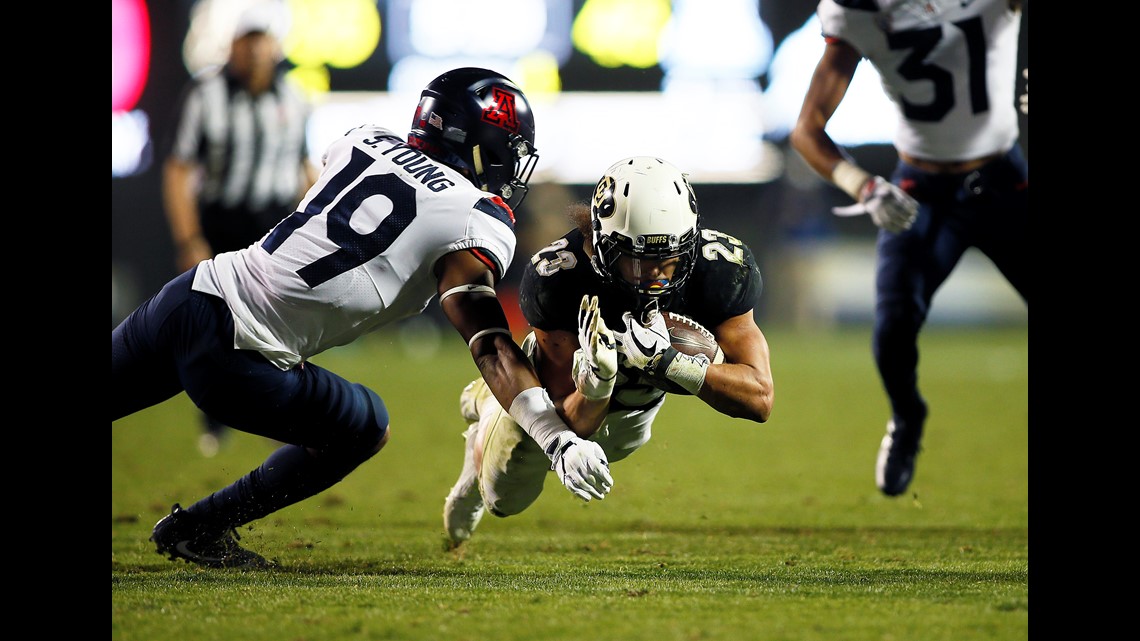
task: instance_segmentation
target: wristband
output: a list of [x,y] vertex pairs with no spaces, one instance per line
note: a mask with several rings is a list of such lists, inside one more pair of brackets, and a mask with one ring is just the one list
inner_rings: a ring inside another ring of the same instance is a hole
[[697,395],[702,387],[711,361],[703,354],[693,356],[681,353],[674,348],[668,348],[657,367],[659,371],[663,370],[664,377],[680,386],[693,395]]
[[485,285],[466,284],[449,289],[439,296],[439,302],[441,303],[447,298],[455,294],[462,293],[483,293],[498,297],[496,291],[493,287]]
[[468,344],[469,348],[473,347],[475,341],[487,335],[494,334],[505,334],[509,336],[513,336],[509,330],[504,328],[490,328],[479,331],[469,339]]
[[861,191],[863,187],[872,177],[868,172],[846,160],[840,160],[834,167],[832,171],[832,182],[858,202],[862,202]]
[[569,429],[559,416],[546,390],[541,387],[533,387],[525,390],[517,395],[508,412],[526,433],[532,437],[547,455],[553,458],[554,453],[548,451],[548,447],[557,440],[558,436]]

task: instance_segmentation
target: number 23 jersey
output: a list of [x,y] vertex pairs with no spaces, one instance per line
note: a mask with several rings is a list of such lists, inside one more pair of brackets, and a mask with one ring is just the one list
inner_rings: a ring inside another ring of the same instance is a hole
[[[536,253],[524,269],[519,296],[520,306],[530,326],[546,331],[562,330],[576,335],[580,302],[583,295],[597,295],[603,319],[609,328],[616,330],[623,327],[622,316],[625,311],[633,311],[635,305],[627,293],[605,284],[593,268],[584,247],[585,240],[581,232],[575,229]],[[681,292],[670,297],[664,309],[689,316],[711,330],[730,318],[756,309],[761,294],[763,282],[753,254],[747,245],[730,235],[711,229],[701,228],[691,273]],[[638,371],[621,368],[611,407],[622,408],[644,407],[657,401],[664,394],[642,380]]]
[[354,129],[328,147],[323,173],[296,210],[258,242],[245,249],[221,254],[199,265],[193,288],[225,299],[235,322],[235,348],[257,350],[281,369],[287,369],[315,355],[398,320],[420,313],[438,292],[433,268],[440,258],[454,251],[470,250],[489,266],[497,281],[508,270],[516,245],[513,213],[500,199],[480,190],[459,173],[407,146],[404,140],[387,129],[369,126]]

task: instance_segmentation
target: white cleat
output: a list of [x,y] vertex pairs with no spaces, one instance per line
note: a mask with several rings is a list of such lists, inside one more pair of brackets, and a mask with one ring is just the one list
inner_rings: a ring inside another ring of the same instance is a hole
[[486,511],[478,486],[478,477],[474,454],[474,449],[478,424],[470,426],[464,434],[466,441],[463,471],[445,500],[443,515],[444,525],[452,550],[469,539]]

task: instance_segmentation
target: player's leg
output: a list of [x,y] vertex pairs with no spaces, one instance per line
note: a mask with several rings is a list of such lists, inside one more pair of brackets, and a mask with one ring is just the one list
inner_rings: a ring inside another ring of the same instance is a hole
[[482,377],[465,386],[460,398],[460,411],[468,427],[463,434],[465,440],[463,466],[459,477],[445,498],[443,517],[448,547],[452,548],[469,539],[484,514],[485,508],[478,487],[478,465],[476,447],[480,446],[481,433],[479,428],[480,408],[485,408],[488,399],[498,405]]
[[501,518],[520,513],[532,504],[541,493],[546,476],[550,469],[550,460],[537,444],[502,408],[480,378],[465,390],[463,406],[477,408],[478,420],[465,432],[466,444],[463,471],[445,500],[444,525],[452,548],[470,538],[487,509]]
[[975,220],[977,241],[976,245],[993,263],[1026,303],[1028,303],[1029,266],[1028,262],[1029,242],[1028,164],[1020,148],[1015,146],[1005,157],[984,168],[980,173],[984,209]]
[[310,363],[283,372],[254,351],[232,349],[232,319],[222,300],[198,294],[199,328],[208,327],[195,352],[185,354],[180,364],[187,392],[199,407],[236,429],[286,443],[256,469],[183,510],[178,509],[156,526],[153,538],[160,550],[205,565],[215,564],[210,559],[235,557],[219,563],[261,565],[265,560],[228,540],[235,527],[263,517],[328,489],[377,452],[388,439],[388,410],[375,392]]
[[612,463],[625,459],[649,441],[653,422],[664,402],[643,410],[623,410],[609,413],[596,433],[589,439],[598,443],[606,454],[608,462]]
[[545,479],[551,468],[550,459],[534,440],[496,403],[485,416],[481,418],[477,461],[479,474],[479,487],[486,509],[496,516],[505,517],[521,513],[532,504],[542,492]]
[[165,321],[180,305],[184,304],[190,292],[190,277],[191,271],[173,280],[157,293],[139,306],[112,331],[112,379],[111,394],[112,422],[118,419],[172,398],[183,390],[172,352],[162,339],[161,330]]
[[918,386],[918,336],[928,316],[933,296],[957,264],[968,245],[953,217],[956,190],[960,182],[922,173],[902,164],[895,177],[907,183],[920,202],[919,213],[912,228],[902,233],[879,232],[877,245],[876,302],[872,343],[874,358],[892,413],[876,459],[876,484],[885,495],[894,496],[904,493],[911,481],[927,415],[927,406]]

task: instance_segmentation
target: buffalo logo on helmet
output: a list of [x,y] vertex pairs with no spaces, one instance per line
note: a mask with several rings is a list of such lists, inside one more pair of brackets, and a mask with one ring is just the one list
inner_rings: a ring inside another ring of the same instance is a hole
[[607,218],[611,216],[615,213],[615,208],[614,193],[616,182],[613,177],[606,175],[598,182],[594,193],[592,205],[593,213],[599,218]]
[[491,98],[493,102],[482,110],[482,119],[486,122],[512,132],[518,132],[519,124],[514,93],[499,87],[492,87]]

